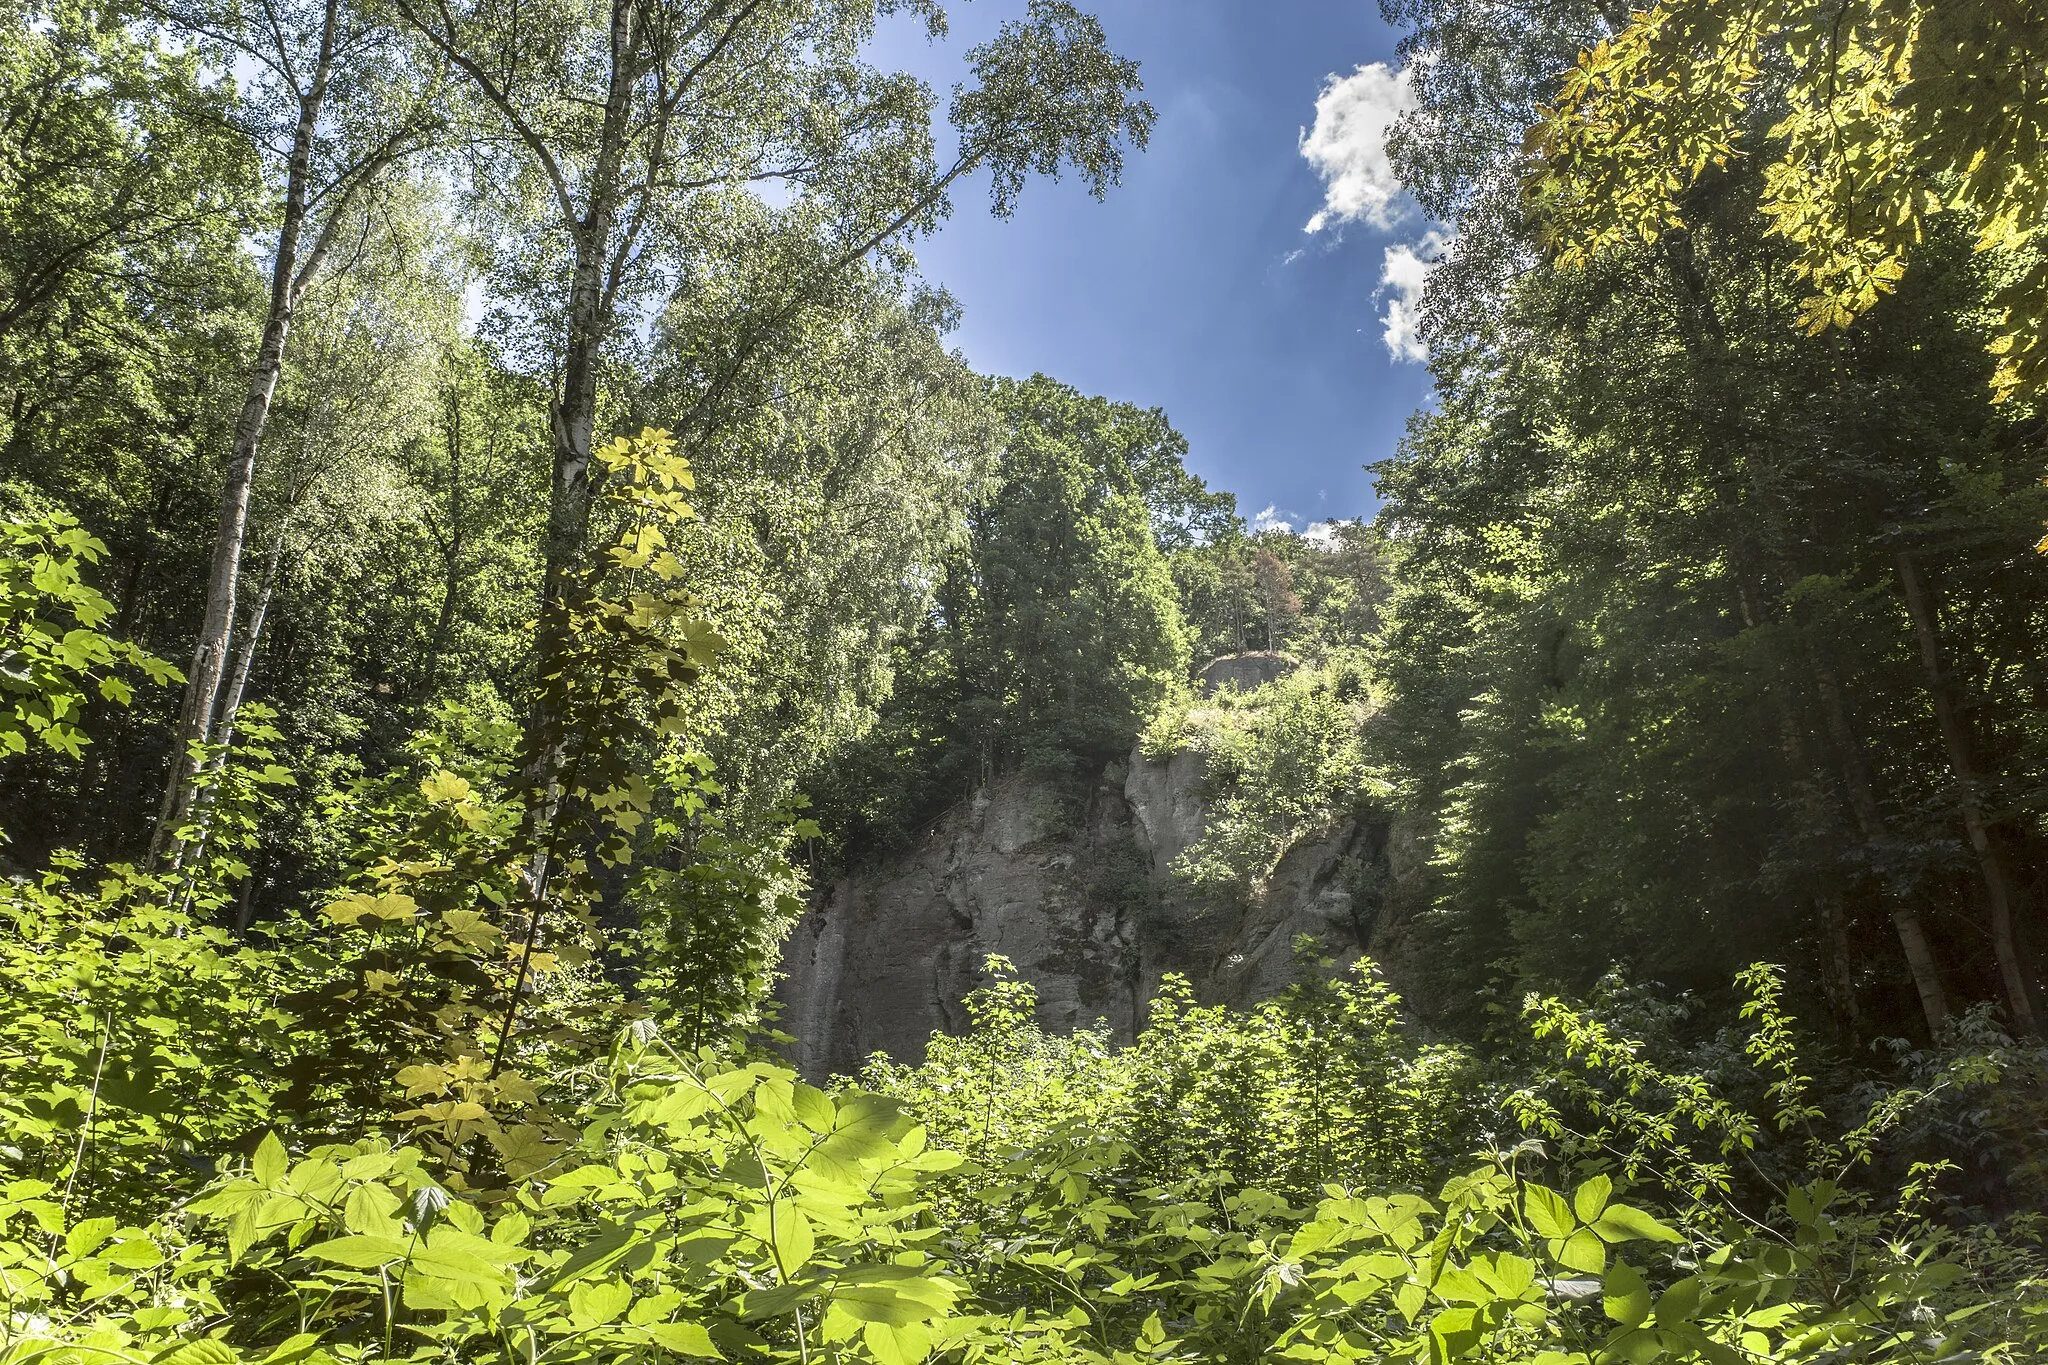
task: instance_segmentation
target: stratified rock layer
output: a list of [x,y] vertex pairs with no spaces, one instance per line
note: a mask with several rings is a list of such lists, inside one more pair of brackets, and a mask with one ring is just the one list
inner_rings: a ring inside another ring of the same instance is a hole
[[1358,955],[1370,932],[1386,839],[1383,824],[1346,819],[1295,842],[1244,906],[1207,907],[1182,890],[1171,875],[1174,862],[1203,835],[1202,758],[1193,752],[1110,766],[1082,804],[1029,777],[1003,778],[941,816],[912,848],[827,888],[785,945],[782,1028],[799,1039],[797,1063],[810,1076],[852,1072],[877,1049],[905,1062],[919,1060],[933,1031],[958,1032],[966,1024],[960,1001],[982,980],[982,963],[991,953],[1005,956],[1037,988],[1042,1022],[1056,1030],[1104,1024],[1126,1038],[1142,1025],[1142,1008],[1166,972],[1183,972],[1206,1001],[1244,1004],[1276,994],[1292,976],[1296,937],[1311,934],[1339,959]]

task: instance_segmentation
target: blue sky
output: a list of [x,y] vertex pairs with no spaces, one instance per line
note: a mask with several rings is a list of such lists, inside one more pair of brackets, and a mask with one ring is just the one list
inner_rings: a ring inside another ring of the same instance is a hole
[[[1032,183],[1011,220],[993,220],[981,184],[960,192],[954,219],[918,252],[928,278],[947,287],[964,306],[964,325],[952,340],[979,370],[1020,376],[1040,370],[1088,392],[1164,409],[1191,443],[1190,465],[1213,486],[1234,491],[1247,518],[1270,507],[1300,530],[1314,520],[1370,514],[1375,505],[1364,464],[1392,453],[1408,415],[1429,393],[1423,366],[1393,359],[1385,335],[1387,250],[1422,239],[1427,223],[1388,192],[1377,154],[1377,126],[1399,89],[1385,67],[1359,74],[1361,65],[1393,62],[1397,34],[1380,20],[1373,0],[1094,0],[1114,49],[1141,62],[1147,95],[1160,112],[1149,150],[1128,162],[1123,185],[1099,204],[1074,184]],[[1023,7],[1020,0],[979,0],[954,8],[952,37],[934,49],[899,26],[885,31],[877,58],[949,88],[961,70],[961,53]],[[1316,129],[1321,168],[1303,154],[1302,137]]]

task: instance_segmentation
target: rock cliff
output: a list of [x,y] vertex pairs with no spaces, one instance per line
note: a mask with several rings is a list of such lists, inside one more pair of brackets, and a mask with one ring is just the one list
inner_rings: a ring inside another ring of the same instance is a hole
[[1285,652],[1269,651],[1252,651],[1218,657],[1203,667],[1197,675],[1196,680],[1204,695],[1213,695],[1224,688],[1248,693],[1295,671],[1301,662]]
[[1272,995],[1290,979],[1295,937],[1312,934],[1333,957],[1354,957],[1369,939],[1386,850],[1386,827],[1375,820],[1346,819],[1297,841],[1243,905],[1207,906],[1181,890],[1170,872],[1175,861],[1204,831],[1202,756],[1179,751],[1161,760],[1134,753],[1128,763],[1110,765],[1083,800],[1026,776],[1000,779],[939,818],[912,848],[827,887],[785,944],[782,1028],[799,1038],[797,1062],[806,1075],[849,1073],[877,1049],[905,1062],[919,1060],[930,1033],[964,1028],[961,1000],[977,984],[985,956],[1003,954],[1037,987],[1043,1022],[1060,1030],[1103,1023],[1125,1038],[1142,1025],[1143,1007],[1165,972],[1184,972],[1205,1001],[1244,1004]]

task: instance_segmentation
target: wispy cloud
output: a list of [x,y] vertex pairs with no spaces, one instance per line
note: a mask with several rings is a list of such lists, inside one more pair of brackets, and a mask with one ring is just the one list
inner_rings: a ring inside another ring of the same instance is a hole
[[1278,530],[1292,534],[1294,530],[1292,519],[1294,514],[1282,512],[1278,509],[1276,504],[1270,504],[1254,516],[1251,523],[1251,529],[1256,533]]
[[1359,66],[1350,76],[1328,76],[1317,100],[1314,126],[1301,137],[1300,150],[1325,183],[1325,203],[1305,226],[1309,234],[1349,222],[1364,222],[1383,229],[1392,227],[1405,211],[1400,199],[1402,187],[1387,157],[1386,135],[1402,113],[1415,106],[1409,71],[1396,72],[1383,62]]
[[1336,518],[1311,522],[1297,529],[1296,523],[1305,520],[1300,514],[1282,511],[1270,504],[1252,518],[1251,529],[1256,533],[1276,531],[1294,535],[1325,550],[1335,547],[1339,527],[1355,523],[1356,519]]
[[1432,228],[1414,243],[1401,243],[1385,248],[1381,278],[1381,292],[1388,297],[1382,318],[1383,336],[1391,357],[1396,361],[1425,362],[1429,351],[1421,332],[1420,301],[1430,273],[1443,258],[1451,243],[1445,232]]

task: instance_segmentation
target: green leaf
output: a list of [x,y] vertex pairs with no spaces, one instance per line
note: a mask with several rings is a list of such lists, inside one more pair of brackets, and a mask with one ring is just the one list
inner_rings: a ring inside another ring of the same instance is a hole
[[[525,1248],[496,1241],[459,1228],[443,1224],[434,1228],[428,1239],[428,1249],[438,1254],[472,1257],[491,1266],[508,1266],[529,1258],[534,1254]],[[450,1210],[460,1209],[474,1213],[472,1206],[456,1204]]]
[[833,1132],[838,1112],[830,1097],[823,1092],[806,1084],[799,1083],[793,1088],[792,1107],[795,1119],[813,1131],[821,1134]]
[[153,1269],[164,1263],[166,1257],[163,1251],[147,1237],[137,1236],[120,1241],[102,1253],[100,1259],[104,1262],[122,1269],[139,1271]]
[[833,1302],[850,1316],[864,1323],[879,1323],[898,1325],[927,1321],[936,1315],[928,1306],[911,1297],[897,1292],[893,1286],[858,1286],[833,1292]]
[[343,1217],[345,1225],[351,1232],[389,1237],[401,1230],[398,1215],[402,1203],[397,1194],[383,1185],[363,1184],[352,1190],[344,1203]]
[[1613,1191],[1612,1181],[1605,1175],[1597,1175],[1580,1185],[1573,1195],[1573,1210],[1579,1222],[1589,1224],[1596,1222],[1607,1207]]
[[1531,1260],[1509,1253],[1477,1257],[1469,1269],[1503,1298],[1518,1299],[1528,1296],[1534,1285],[1536,1277],[1536,1266]]
[[1560,1194],[1543,1186],[1531,1184],[1527,1188],[1524,1202],[1525,1214],[1539,1235],[1549,1239],[1564,1239],[1570,1237],[1577,1227],[1570,1207]]
[[320,1339],[317,1334],[301,1333],[290,1337],[275,1347],[261,1359],[261,1365],[288,1365],[306,1358],[318,1349]]
[[601,1273],[615,1264],[644,1238],[636,1229],[625,1227],[617,1227],[607,1230],[577,1250],[559,1270],[548,1287],[556,1291],[583,1278]]
[[1560,1264],[1566,1268],[1592,1275],[1603,1274],[1607,1265],[1606,1244],[1589,1229],[1582,1229],[1560,1244],[1553,1244],[1553,1253]]
[[719,1359],[723,1358],[704,1327],[696,1323],[654,1324],[643,1329],[649,1337],[665,1349],[678,1354],[702,1358]]
[[887,1264],[870,1264],[850,1267],[841,1272],[831,1291],[831,1301],[853,1318],[864,1322],[903,1323],[929,1321],[946,1314],[959,1294],[956,1286],[929,1276],[916,1267]]
[[1437,1278],[1433,1287],[1438,1296],[1452,1303],[1483,1304],[1491,1302],[1495,1295],[1493,1290],[1474,1274],[1457,1266],[1446,1266]]
[[238,1353],[226,1343],[212,1336],[185,1342],[152,1358],[154,1365],[236,1365],[239,1359]]
[[625,1313],[632,1303],[633,1290],[621,1280],[604,1282],[578,1284],[570,1290],[568,1297],[572,1325],[579,1330],[587,1330],[612,1322]]
[[252,1158],[252,1176],[255,1181],[267,1188],[274,1187],[284,1179],[288,1164],[287,1152],[275,1131],[267,1132]]
[[1639,1272],[1625,1262],[1617,1261],[1606,1275],[1603,1307],[1608,1317],[1629,1327],[1639,1327],[1648,1317],[1652,1306],[1649,1287]]
[[1702,1298],[1703,1283],[1698,1276],[1688,1276],[1674,1284],[1658,1298],[1655,1307],[1655,1320],[1660,1327],[1669,1327],[1690,1319],[1698,1309]]
[[420,782],[419,789],[424,798],[433,804],[453,804],[469,797],[473,788],[467,779],[443,770]]
[[1678,1243],[1684,1240],[1681,1234],[1642,1211],[1625,1205],[1616,1204],[1609,1206],[1593,1227],[1594,1231],[1608,1243],[1619,1243],[1631,1240],[1647,1240],[1670,1243]]
[[458,1250],[426,1248],[415,1252],[410,1260],[408,1282],[417,1276],[460,1284],[472,1284],[488,1286],[504,1286],[512,1283],[509,1272],[491,1261]]
[[531,1231],[531,1221],[524,1213],[515,1208],[501,1217],[492,1227],[489,1236],[490,1240],[502,1246],[522,1246]]
[[809,1262],[815,1247],[815,1236],[808,1219],[793,1203],[786,1200],[778,1203],[774,1208],[773,1227],[776,1256],[785,1278],[792,1276]]
[[818,1154],[849,1163],[884,1155],[892,1144],[895,1133],[905,1125],[895,1101],[878,1096],[856,1093],[845,1097],[837,1105],[833,1131],[817,1149]]
[[871,1321],[863,1324],[862,1337],[869,1350],[882,1365],[920,1365],[930,1356],[932,1343],[928,1330],[920,1323],[895,1324]]
[[748,1319],[778,1316],[817,1292],[812,1284],[784,1284],[763,1289],[749,1290],[740,1297],[742,1315]]
[[356,1234],[306,1246],[300,1253],[308,1258],[357,1269],[370,1269],[405,1260],[413,1247],[406,1239],[384,1235]]
[[1477,1325],[1479,1320],[1478,1310],[1471,1307],[1445,1309],[1436,1314],[1430,1322],[1430,1332],[1433,1342],[1432,1358],[1442,1360],[1457,1359],[1478,1343],[1483,1334]]
[[110,1217],[100,1217],[81,1221],[65,1232],[64,1243],[67,1253],[74,1258],[83,1257],[94,1251],[110,1237],[118,1225],[117,1220]]
[[1287,1254],[1298,1261],[1324,1249],[1349,1231],[1340,1223],[1320,1219],[1302,1226],[1291,1235],[1287,1245]]

